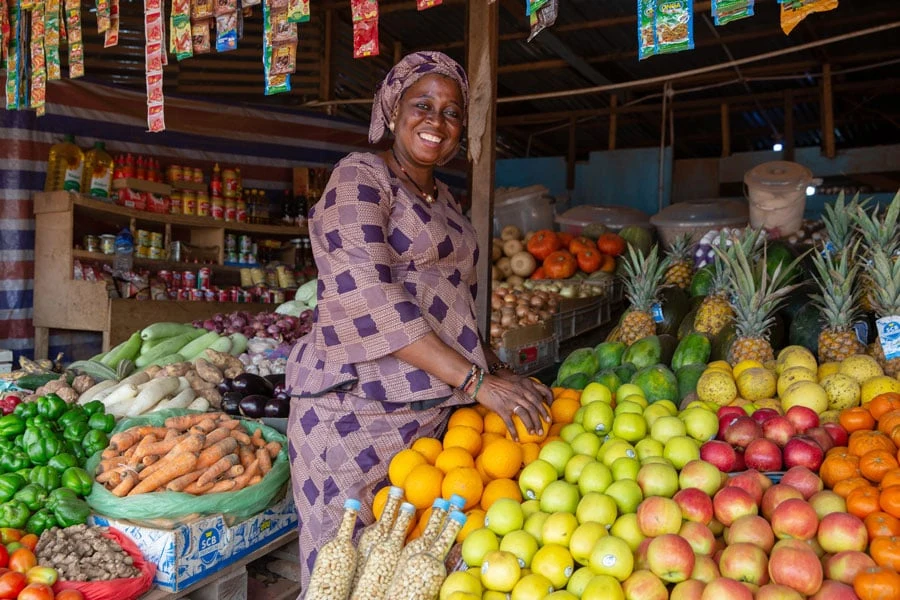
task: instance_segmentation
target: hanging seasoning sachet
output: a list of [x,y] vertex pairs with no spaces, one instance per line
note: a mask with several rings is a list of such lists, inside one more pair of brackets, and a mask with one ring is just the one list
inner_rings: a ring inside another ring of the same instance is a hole
[[786,35],[790,34],[793,29],[810,14],[817,12],[824,12],[836,9],[838,6],[838,0],[782,0],[781,5],[781,25],[782,29]]
[[638,13],[637,17],[638,31],[638,51],[639,61],[657,54],[657,49],[655,25],[657,0],[637,0]]
[[84,50],[81,19],[80,0],[65,0],[66,25],[68,34],[67,36],[69,77],[73,79],[84,76]]
[[47,81],[61,79],[61,72],[59,46],[60,40],[60,0],[47,0],[45,7],[45,37],[44,41],[46,66],[47,70]]
[[655,29],[657,52],[661,54],[673,53],[694,49],[693,20],[693,0],[658,0],[655,15]]
[[309,0],[289,0],[287,9],[288,13],[287,21],[291,23],[302,23],[310,21],[310,11]]
[[378,31],[379,7],[377,0],[351,0],[351,6],[353,26],[353,36],[354,58],[360,58],[378,55],[380,51]]
[[118,45],[119,37],[119,0],[111,0],[110,8],[109,27],[104,34],[104,49]]
[[721,26],[737,20],[753,16],[754,10],[755,0],[712,0],[712,13],[715,26]]
[[442,0],[417,0],[417,10],[420,11],[424,10],[440,5],[442,2]]
[[145,23],[145,70],[148,114],[148,131],[155,132],[165,131],[164,99],[163,92],[163,70],[165,51],[164,28],[161,6],[161,0],[144,0]]

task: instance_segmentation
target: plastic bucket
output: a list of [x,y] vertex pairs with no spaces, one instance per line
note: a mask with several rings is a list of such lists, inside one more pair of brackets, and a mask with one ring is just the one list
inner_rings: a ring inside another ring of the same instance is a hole
[[779,237],[787,236],[799,230],[802,223],[806,200],[806,188],[812,180],[812,173],[805,167],[797,163],[785,161],[774,161],[759,165],[746,173],[744,179],[746,196],[749,203],[749,215],[750,225],[755,228],[763,228]]

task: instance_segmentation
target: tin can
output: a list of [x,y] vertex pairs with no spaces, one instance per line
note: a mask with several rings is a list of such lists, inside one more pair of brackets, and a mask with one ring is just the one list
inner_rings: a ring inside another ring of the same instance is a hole
[[237,288],[232,288],[229,290],[230,302],[236,303],[240,301],[241,290]]
[[197,287],[200,289],[209,289],[211,282],[211,271],[209,267],[202,267],[198,270],[197,277]]
[[182,193],[182,213],[185,215],[196,215],[196,196],[194,192],[189,190],[184,190]]
[[156,246],[150,246],[149,251],[148,258],[155,260],[159,260],[163,259],[163,252],[162,248],[154,247]]
[[217,300],[220,302],[228,302],[230,297],[230,294],[228,290],[219,290],[217,294]]
[[[195,183],[203,183],[204,179],[202,170],[198,167],[194,167],[192,170],[192,178],[191,180]],[[186,176],[184,180],[187,180]]]
[[236,201],[236,221],[242,223],[248,222],[247,207],[246,201],[239,197]]
[[225,248],[226,252],[232,252],[236,250],[237,242],[237,236],[234,234],[226,234],[224,242],[225,244]]
[[183,207],[182,204],[182,195],[180,190],[173,190],[170,196],[170,214],[182,214]]
[[259,295],[259,301],[260,303],[271,304],[272,300],[270,292],[266,291],[263,290]]
[[179,290],[175,288],[171,288],[167,290],[167,295],[169,300],[171,301],[175,301],[179,300],[180,290]]
[[182,182],[184,177],[184,172],[183,168],[179,165],[169,165],[167,169],[167,176],[170,183],[175,183]]
[[234,222],[236,219],[236,205],[235,201],[230,199],[226,199],[225,204],[224,220],[227,222]]
[[186,300],[190,300],[190,290],[184,288],[180,288],[182,289],[179,289],[178,299],[183,301]]
[[161,249],[164,247],[163,240],[163,234],[158,232],[152,232],[150,236],[150,246]]
[[196,276],[194,272],[189,270],[183,272],[182,276],[183,288],[186,289],[194,289],[196,286]]
[[214,219],[219,220],[223,220],[225,215],[225,209],[223,199],[218,197],[213,197],[211,201],[211,215]]
[[248,235],[241,235],[238,239],[240,252],[245,253],[250,253],[252,250],[252,238]]
[[277,304],[281,304],[285,302],[285,293],[281,290],[275,290],[272,292],[273,296],[273,303]]
[[100,245],[100,249],[102,253],[107,255],[111,255],[115,254],[115,236],[111,234],[106,234],[99,236]]
[[159,280],[165,284],[167,288],[172,287],[173,279],[171,271],[162,269],[157,272],[157,276]]
[[100,241],[98,237],[93,235],[85,235],[83,238],[83,245],[85,250],[91,252],[99,252],[100,246]]
[[169,260],[175,262],[181,262],[181,255],[182,243],[179,241],[173,241],[169,243]]
[[202,301],[204,297],[204,291],[197,289],[191,289],[189,292],[191,301]]
[[150,232],[146,230],[141,229],[137,230],[136,242],[138,246],[150,246]]
[[238,255],[236,252],[232,251],[226,254],[225,261],[226,263],[237,264],[238,262]]
[[183,273],[180,271],[173,271],[171,275],[172,283],[172,287],[179,289],[183,288]]
[[215,302],[217,299],[217,292],[210,290],[203,290],[203,300],[207,302]]
[[227,198],[234,198],[237,194],[238,182],[236,172],[232,169],[224,169],[222,172],[222,177],[223,195]]
[[278,287],[278,283],[277,272],[272,269],[266,269],[265,274],[265,285],[271,288]]
[[149,258],[149,246],[137,246],[135,249],[135,256],[138,258]]
[[210,201],[208,193],[204,191],[196,192],[197,216],[206,217],[210,215]]

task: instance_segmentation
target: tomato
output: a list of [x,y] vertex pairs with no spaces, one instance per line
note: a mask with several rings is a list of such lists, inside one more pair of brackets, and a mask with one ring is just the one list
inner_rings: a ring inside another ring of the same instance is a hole
[[602,259],[602,263],[600,269],[603,272],[610,273],[614,273],[616,269],[617,265],[616,258],[610,255],[606,254],[601,254]]
[[9,568],[14,571],[25,573],[31,568],[37,566],[37,559],[32,551],[24,547],[15,550],[10,556],[9,561]]
[[34,552],[39,539],[37,535],[33,534],[25,534],[19,541],[20,544],[25,547]]
[[0,543],[5,545],[11,542],[17,541],[23,536],[23,532],[17,529],[7,528],[0,528]]
[[0,545],[0,568],[4,568],[8,566],[9,554],[5,546]]
[[597,247],[601,253],[609,255],[614,257],[622,255],[626,249],[626,242],[622,237],[614,233],[606,233],[601,235],[597,241]]
[[546,276],[543,267],[538,267],[532,274],[528,279],[537,280],[541,280],[546,278]]
[[586,273],[593,273],[598,270],[599,270],[602,264],[602,255],[594,249],[584,249],[576,253],[576,258],[579,269]]
[[875,426],[875,419],[867,409],[860,407],[856,407],[842,410],[839,416],[839,423],[849,433],[860,430],[872,430]]
[[891,569],[880,567],[870,567],[859,573],[854,580],[853,585],[855,591],[860,600],[895,600],[900,597],[900,575]]
[[547,256],[543,266],[546,275],[551,279],[566,279],[574,275],[577,269],[577,263],[575,257],[567,251],[561,250],[552,253]]
[[596,245],[592,240],[583,236],[579,236],[572,239],[568,245],[566,246],[570,253],[577,256],[578,253],[585,250],[596,250]]
[[543,261],[552,253],[561,248],[561,242],[555,233],[550,230],[539,230],[530,238],[526,246],[528,251],[539,261]]
[[8,571],[0,575],[0,600],[9,600],[16,599],[19,593],[24,589],[27,584],[26,576],[22,573],[12,571]]
[[887,537],[882,536],[871,539],[869,553],[879,566],[889,567],[895,570],[900,569],[900,537],[895,536]]
[[18,595],[17,600],[54,600],[54,593],[51,586],[43,583],[30,583]]
[[36,566],[29,569],[26,573],[26,578],[29,583],[43,583],[52,586],[58,579],[58,574],[56,570],[50,567],[40,566]]
[[575,237],[573,234],[566,232],[557,232],[556,235],[559,239],[561,248],[567,248],[571,242]]
[[54,600],[84,600],[84,596],[80,591],[73,589],[67,589],[57,593]]

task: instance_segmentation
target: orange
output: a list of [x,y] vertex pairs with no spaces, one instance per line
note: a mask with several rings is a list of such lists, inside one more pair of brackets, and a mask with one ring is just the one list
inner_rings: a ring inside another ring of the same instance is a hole
[[460,447],[465,449],[473,457],[477,455],[482,446],[481,433],[477,430],[467,426],[456,426],[448,429],[444,436],[443,443],[444,449],[455,447]]
[[463,407],[456,410],[451,416],[447,424],[448,429],[458,426],[466,426],[477,430],[480,435],[484,429],[484,425],[482,417],[474,408]]
[[573,422],[575,412],[581,407],[580,400],[567,397],[559,397],[551,404],[550,411],[553,423],[556,424],[568,424]]
[[523,459],[523,467],[528,465],[539,457],[540,447],[539,445],[533,442],[530,442],[521,444]]
[[878,489],[870,485],[859,487],[850,492],[846,499],[846,506],[847,512],[861,519],[865,519],[868,515],[882,510],[879,501],[880,494]]
[[484,469],[483,456],[479,455],[474,462],[474,467],[479,474],[481,478],[483,485],[489,483],[492,479],[486,472]]
[[484,431],[505,435],[508,430],[501,416],[495,412],[491,411],[485,415],[483,424],[484,426]]
[[432,508],[429,506],[428,508],[421,512],[421,514],[416,522],[415,526],[409,534],[406,541],[407,543],[421,536],[432,514]]
[[385,486],[376,493],[373,499],[372,508],[375,520],[379,520],[382,513],[388,497],[390,486]]
[[580,390],[573,389],[567,388],[563,388],[559,395],[554,397],[554,399],[573,399],[580,402],[581,392]]
[[496,500],[503,498],[513,499],[517,502],[522,502],[522,496],[518,484],[511,479],[496,479],[489,482],[484,488],[481,499],[480,505],[483,510],[487,511]]
[[435,462],[435,466],[445,474],[454,468],[463,467],[471,468],[475,466],[475,462],[472,456],[465,449],[458,447],[451,447],[441,452],[438,456]]
[[559,437],[562,429],[566,424],[564,423],[553,423],[550,427],[548,437]]
[[427,459],[420,452],[410,449],[404,449],[396,454],[391,460],[388,473],[391,484],[402,488],[408,475],[413,468],[422,464],[427,464]]
[[477,404],[472,407],[481,417],[483,417],[491,410],[485,406],[480,404]]
[[443,448],[439,439],[425,437],[417,439],[412,445],[410,449],[417,451],[425,457],[428,463],[433,465],[437,457],[441,452]]
[[[880,482],[880,487],[884,488],[895,485],[900,485],[900,468],[894,469],[886,473]],[[895,535],[900,535],[899,533]]]
[[833,491],[840,496],[846,499],[852,490],[862,487],[866,487],[870,486],[870,482],[861,476],[858,476],[843,480],[836,483],[833,488]]
[[447,473],[443,480],[441,488],[443,497],[450,498],[453,494],[457,494],[465,499],[464,511],[473,508],[479,503],[484,487],[481,477],[476,469],[472,468],[456,468]]
[[481,434],[482,440],[482,452],[492,442],[498,439],[505,439],[501,434],[490,432],[486,432]]
[[457,542],[463,542],[471,532],[484,527],[485,511],[478,509],[474,509],[465,513],[467,517],[466,523],[464,525],[460,530],[457,537]]
[[[523,424],[519,416],[514,414],[512,416],[512,420],[518,436],[518,441],[522,443],[529,442],[541,442],[549,436],[550,423],[542,419],[541,423],[543,434],[536,432],[533,434],[529,433]],[[512,439],[511,434],[507,430],[506,437]],[[549,413],[550,412],[549,407],[547,407]]]
[[512,478],[517,475],[522,465],[522,449],[518,443],[503,438],[495,441],[486,447],[480,457],[486,474],[493,479]]
[[893,452],[879,449],[877,450],[872,450],[862,455],[859,459],[859,469],[862,475],[871,481],[876,483],[881,482],[887,473],[895,469],[899,466]]
[[441,486],[444,475],[442,471],[436,467],[426,463],[417,466],[412,469],[405,481],[404,488],[406,499],[418,509],[423,510],[429,507],[437,497],[441,496]]
[[550,389],[554,400],[558,398],[566,389],[567,388],[557,387],[551,387]]

